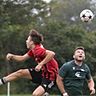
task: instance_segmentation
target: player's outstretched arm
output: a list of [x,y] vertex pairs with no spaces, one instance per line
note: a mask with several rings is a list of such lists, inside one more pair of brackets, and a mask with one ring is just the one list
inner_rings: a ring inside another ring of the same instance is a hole
[[9,60],[13,60],[20,61],[24,61],[28,59],[29,57],[27,53],[24,55],[16,55],[9,53],[6,55],[6,59]]

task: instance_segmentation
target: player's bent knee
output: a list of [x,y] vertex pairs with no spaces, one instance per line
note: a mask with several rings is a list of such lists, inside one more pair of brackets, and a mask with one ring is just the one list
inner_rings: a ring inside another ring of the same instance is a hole
[[44,93],[42,91],[36,92],[38,91],[34,91],[32,94],[32,96],[43,96]]
[[33,91],[32,96],[39,96],[39,94],[34,92]]

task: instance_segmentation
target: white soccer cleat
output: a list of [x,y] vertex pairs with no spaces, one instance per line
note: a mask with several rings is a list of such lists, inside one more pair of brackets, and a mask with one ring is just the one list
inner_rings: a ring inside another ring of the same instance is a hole
[[0,80],[0,85],[3,85],[3,83],[1,79]]

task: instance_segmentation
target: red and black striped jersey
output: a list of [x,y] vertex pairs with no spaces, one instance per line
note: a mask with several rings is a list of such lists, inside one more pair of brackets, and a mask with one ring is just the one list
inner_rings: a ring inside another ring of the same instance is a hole
[[[48,63],[43,65],[42,70],[42,75],[43,77],[48,79],[51,80],[55,80],[58,73],[58,63],[57,62],[53,57]],[[34,58],[37,63],[39,63],[45,58],[46,54],[46,49],[41,45],[36,45],[34,49],[29,50],[27,53],[30,57]]]

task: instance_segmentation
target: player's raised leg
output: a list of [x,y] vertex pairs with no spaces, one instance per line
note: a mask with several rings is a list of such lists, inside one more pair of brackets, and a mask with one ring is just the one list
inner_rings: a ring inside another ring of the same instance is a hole
[[6,76],[1,79],[0,80],[0,85],[4,84],[8,82],[13,81],[17,79],[22,78],[32,79],[31,75],[30,74],[28,69],[21,69],[17,71],[12,73],[7,76]]

